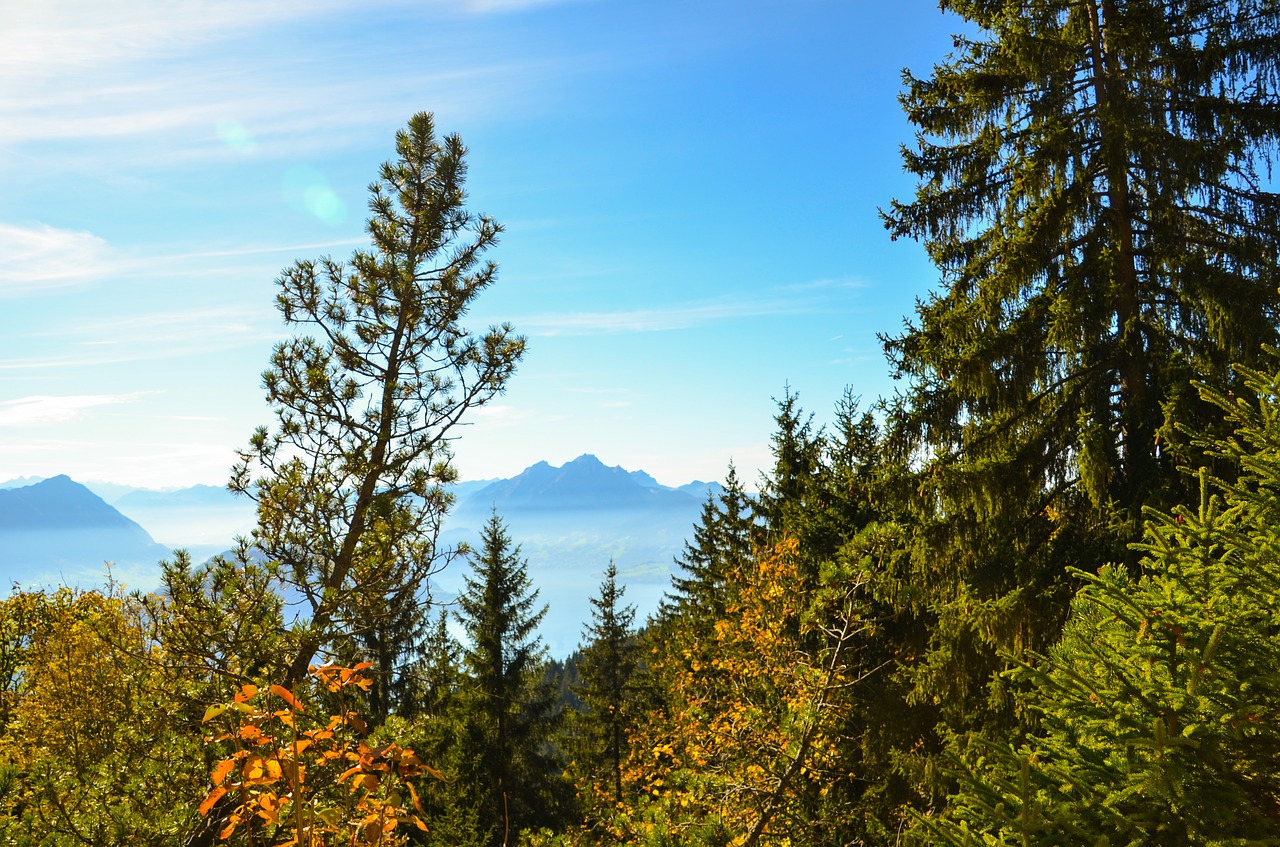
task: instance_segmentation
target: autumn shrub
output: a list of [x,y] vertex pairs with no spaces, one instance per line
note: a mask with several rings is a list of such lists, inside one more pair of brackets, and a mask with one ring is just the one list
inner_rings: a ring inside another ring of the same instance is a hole
[[354,693],[366,691],[372,684],[367,661],[350,668],[327,666],[311,668],[313,700],[335,700],[338,707],[333,715],[278,685],[243,684],[230,701],[208,707],[203,719],[210,732],[206,739],[216,758],[210,777],[212,786],[197,809],[202,816],[213,819],[219,839],[229,844],[298,845],[302,847],[361,845],[380,847],[404,843],[398,828],[405,824],[426,832],[414,777],[435,774],[411,750],[394,743],[370,744],[367,725],[354,708]]

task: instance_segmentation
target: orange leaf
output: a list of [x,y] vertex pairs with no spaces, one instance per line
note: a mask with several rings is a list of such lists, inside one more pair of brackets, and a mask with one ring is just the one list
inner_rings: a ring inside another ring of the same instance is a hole
[[355,776],[352,781],[352,791],[362,788],[370,792],[376,791],[380,784],[379,780],[371,774],[366,773]]
[[404,784],[408,787],[414,808],[420,814],[424,813],[424,810],[415,788],[411,782],[407,782]]
[[217,786],[211,791],[201,803],[198,809],[199,814],[203,817],[208,815],[213,806],[221,797],[227,793],[227,789],[221,786]]
[[295,698],[291,691],[279,685],[274,684],[269,687],[271,692],[285,701],[292,708],[296,711],[300,712],[304,711],[303,707]]
[[[264,760],[261,756],[253,755],[246,760],[242,770],[243,776],[248,784],[269,784],[279,778],[281,771],[278,762]],[[273,763],[275,765],[274,769],[270,768]],[[274,770],[274,774],[270,771]]]
[[219,762],[215,767],[211,775],[212,780],[215,785],[221,785],[227,776],[233,768],[235,763],[235,759],[226,759]]
[[235,694],[235,701],[239,703],[243,703],[252,698],[258,693],[258,687],[250,682],[241,687],[240,691]]
[[267,778],[272,782],[277,781],[282,775],[282,769],[281,764],[277,759],[273,758],[266,761]]
[[268,793],[263,795],[259,798],[259,809],[258,814],[269,824],[278,824],[280,811],[285,802],[278,798],[273,794]]

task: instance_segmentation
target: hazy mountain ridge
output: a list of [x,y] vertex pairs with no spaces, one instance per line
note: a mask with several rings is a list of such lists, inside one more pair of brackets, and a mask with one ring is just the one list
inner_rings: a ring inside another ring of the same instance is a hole
[[[511,478],[467,481],[449,487],[457,499],[445,522],[441,544],[476,543],[480,529],[496,508],[529,563],[531,576],[551,610],[541,630],[554,656],[570,653],[590,612],[589,602],[610,559],[617,564],[628,602],[636,605],[642,617],[655,609],[667,587],[674,557],[682,550],[709,492],[721,491],[719,484],[696,481],[677,487],[663,486],[646,472],[607,466],[593,455],[586,454],[559,467],[540,461]],[[118,571],[127,569],[130,585],[147,590],[157,586],[160,560],[171,555],[170,548],[186,548],[198,560],[230,548],[235,534],[247,534],[255,524],[255,503],[217,486],[201,485],[157,491],[107,483],[81,484],[61,476],[22,486],[23,479],[0,484],[0,576],[9,581],[20,575],[24,584],[69,582],[87,586],[103,582],[103,561],[116,561]],[[437,599],[446,601],[460,590],[468,567],[459,561],[438,577]],[[136,540],[132,546],[90,530],[95,526],[112,527]],[[41,517],[19,505],[33,498],[43,503]],[[113,505],[100,493],[115,494]],[[66,500],[48,496],[62,492]]]
[[248,501],[223,487],[203,484],[172,490],[137,489],[124,494],[111,502],[118,508],[139,507],[225,507],[237,505]]
[[[668,587],[674,558],[680,554],[709,493],[722,490],[718,483],[692,482],[678,488],[660,485],[649,473],[605,465],[595,456],[587,453],[559,467],[540,461],[511,479],[500,479],[460,497],[446,521],[443,544],[477,543],[480,529],[496,510],[529,564],[530,575],[550,613],[541,630],[553,655],[567,655],[576,645],[584,622],[590,619],[589,599],[596,591],[605,568],[611,560],[619,568],[619,582],[626,586],[625,602],[635,605],[641,618],[655,610]],[[453,568],[439,576],[439,584],[447,593],[461,590],[465,568]]]
[[36,484],[45,480],[46,478],[41,476],[33,475],[31,476],[23,476],[0,482],[0,490],[28,487]]
[[113,561],[121,571],[134,573],[170,555],[169,549],[157,543],[141,525],[122,514],[86,487],[63,474],[27,486],[0,488],[0,576],[6,581],[26,584],[86,581],[101,583],[104,563]]
[[544,461],[538,462],[513,478],[498,480],[460,500],[458,512],[487,511],[495,507],[503,516],[523,511],[614,510],[622,508],[657,509],[686,509],[693,494],[687,491],[663,486],[643,471],[627,471],[618,466],[605,466],[595,455],[585,454],[560,467],[555,467]]
[[67,475],[59,475],[28,486],[0,490],[0,531],[59,530],[90,528],[113,528],[135,535],[147,535],[142,527],[124,516],[83,485],[72,480]]

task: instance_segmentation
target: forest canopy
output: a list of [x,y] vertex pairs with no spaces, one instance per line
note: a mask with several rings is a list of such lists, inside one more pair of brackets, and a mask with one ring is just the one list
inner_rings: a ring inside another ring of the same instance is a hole
[[[755,490],[731,468],[692,529],[661,610],[638,623],[616,565],[605,561],[578,653],[550,659],[536,632],[546,608],[501,515],[493,514],[476,549],[441,543],[458,423],[503,391],[524,354],[524,339],[506,323],[476,331],[464,324],[474,300],[495,283],[499,223],[466,207],[466,147],[414,115],[370,189],[369,246],[347,260],[301,260],[280,275],[276,305],[293,335],[276,347],[263,380],[275,422],[250,436],[229,485],[258,503],[258,527],[234,552],[197,565],[182,553],[165,564],[162,591],[16,591],[0,603],[0,832],[9,844],[533,845],[1273,844],[1278,800],[1280,562],[1280,203],[1272,172],[1280,136],[1280,6],[1270,0],[943,2],[967,30],[928,75],[904,74],[903,105],[918,134],[902,155],[918,189],[882,209],[889,237],[920,240],[938,270],[938,288],[883,343],[902,390],[865,408],[851,388],[822,428],[788,388],[777,402],[771,464]],[[447,609],[431,598],[428,578],[444,566],[470,568],[463,595]]]

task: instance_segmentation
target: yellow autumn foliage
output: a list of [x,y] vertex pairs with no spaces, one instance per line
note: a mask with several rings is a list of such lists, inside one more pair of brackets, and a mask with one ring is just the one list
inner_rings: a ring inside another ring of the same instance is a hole
[[[618,817],[613,836],[624,842],[667,838],[683,843],[757,843],[800,793],[819,794],[828,771],[836,767],[837,733],[848,688],[857,681],[856,638],[864,628],[855,611],[856,583],[827,590],[827,607],[815,611],[813,586],[806,586],[798,542],[787,537],[744,561],[725,581],[733,587],[724,615],[716,621],[708,637],[690,643],[666,643],[655,649],[651,660],[666,677],[671,699],[661,721],[650,724],[634,742],[628,780],[649,798],[647,812]],[[769,843],[780,843],[786,833],[772,832]],[[667,636],[678,640],[685,635],[677,630]]]

